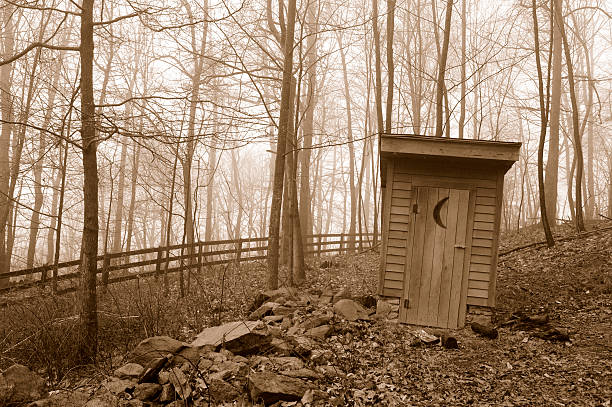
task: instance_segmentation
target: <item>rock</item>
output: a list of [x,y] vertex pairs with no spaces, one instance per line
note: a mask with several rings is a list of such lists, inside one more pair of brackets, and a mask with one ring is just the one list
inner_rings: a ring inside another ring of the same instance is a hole
[[288,287],[284,286],[279,288],[275,290],[270,290],[265,292],[265,294],[269,295],[272,300],[278,298],[283,297],[287,299],[297,299],[299,295],[299,290],[295,287]]
[[289,370],[281,371],[280,374],[290,377],[316,380],[321,378],[320,374],[310,369],[304,368],[300,368],[302,369],[293,370]]
[[293,353],[300,357],[308,357],[317,346],[317,343],[311,338],[304,336],[296,336],[292,337]]
[[474,332],[483,337],[485,337],[491,339],[496,339],[498,336],[498,331],[494,327],[473,322],[472,324],[471,322],[471,328]]
[[[440,342],[440,339],[434,335],[432,335],[428,333],[424,330],[420,329],[416,331],[415,330],[414,334],[422,344],[427,345],[432,345],[436,344]],[[415,345],[417,344],[412,344]]]
[[277,307],[273,310],[273,314],[279,316],[285,316],[293,314],[296,310],[297,308],[293,306],[284,306],[282,305]]
[[137,363],[143,366],[147,366],[152,360],[167,356],[168,354],[175,355],[189,347],[188,344],[166,336],[155,336],[143,340],[134,348],[128,357],[129,362]]
[[107,390],[114,395],[118,395],[125,392],[130,392],[135,388],[135,383],[130,380],[126,379],[120,379],[114,378],[102,383],[102,386]]
[[[28,405],[28,407],[74,407],[86,405],[90,397],[89,393],[85,391],[75,390],[61,391],[55,392],[45,399],[38,400]],[[2,401],[1,397],[0,401]]]
[[191,344],[194,347],[209,345],[214,345],[218,350],[222,347],[238,355],[246,355],[255,353],[269,345],[272,339],[265,329],[259,329],[261,323],[265,327],[260,321],[236,321],[219,326],[208,328],[202,331]]
[[329,379],[342,378],[346,377],[346,375],[339,367],[335,366],[326,365],[316,366],[316,370],[324,376]]
[[369,309],[372,308],[376,307],[377,303],[377,298],[371,295],[364,295],[366,296],[361,296],[354,299],[364,307]]
[[263,318],[264,322],[269,323],[277,323],[283,321],[285,317],[280,315],[268,315]]
[[270,357],[269,359],[271,363],[283,370],[295,370],[303,368],[304,364],[302,360],[296,357]]
[[140,364],[134,363],[128,363],[113,371],[114,376],[120,379],[135,379],[139,377],[143,373],[144,369]]
[[257,309],[263,304],[271,298],[267,295],[263,293],[258,293],[254,299],[252,304],[249,308],[249,312],[252,312]]
[[368,312],[360,305],[354,301],[349,299],[341,299],[334,304],[334,311],[338,314],[344,319],[351,321],[355,321],[359,319],[367,320],[369,319]]
[[260,319],[266,316],[272,315],[272,313],[274,309],[279,307],[281,305],[280,304],[272,302],[267,302],[263,304],[258,308],[252,312],[251,313],[248,318],[251,321],[255,321]]
[[549,326],[545,329],[535,331],[530,334],[531,336],[550,341],[569,342],[570,338],[567,329],[559,328]]
[[449,349],[457,349],[459,348],[457,340],[455,337],[444,334],[443,334],[440,339],[441,339],[441,343],[444,348]]
[[150,361],[145,368],[142,369],[142,373],[138,378],[138,383],[155,382],[156,377],[158,376],[160,371],[164,368],[168,361],[168,357],[162,357],[160,358],[156,358]]
[[377,305],[376,315],[381,317],[386,318],[392,310],[392,305],[387,302],[383,300],[378,300]]
[[230,402],[236,399],[240,396],[240,392],[233,386],[225,381],[213,378],[209,380],[208,385],[208,391],[213,400],[217,403],[223,403]]
[[335,304],[339,301],[343,299],[351,299],[352,297],[351,293],[348,287],[345,287],[342,289],[334,295],[332,299],[332,303]]
[[263,402],[266,406],[279,401],[299,401],[310,387],[307,383],[302,380],[268,372],[252,373],[248,378],[248,388],[251,399],[254,403]]
[[174,388],[172,384],[168,383],[163,385],[158,399],[160,403],[167,403],[173,401],[176,397],[176,393]]
[[317,316],[312,316],[306,319],[306,320],[299,324],[299,327],[305,329],[303,330],[307,330],[321,326],[329,323],[331,319],[331,316],[327,315],[321,315]]
[[283,316],[283,319],[281,324],[281,328],[283,331],[287,331],[288,329],[292,327],[293,323],[291,315],[285,315],[287,316]]
[[310,360],[317,364],[324,364],[330,361],[333,357],[333,353],[328,349],[315,349],[311,352],[310,356]]
[[87,401],[84,405],[86,407],[119,407],[119,399],[115,396],[107,392],[107,393],[102,394],[94,396],[91,400]]
[[321,325],[323,326],[316,327],[308,330],[305,334],[307,336],[319,338],[323,339],[329,336],[333,330],[333,328],[329,325]]
[[280,355],[288,356],[293,353],[294,348],[288,340],[281,338],[273,338],[271,342],[271,351]]
[[0,374],[0,404],[20,404],[42,399],[47,397],[46,385],[44,379],[24,365],[14,364]]
[[162,385],[169,383],[169,377],[170,373],[167,371],[162,371],[158,373],[158,378],[157,382]]
[[320,390],[314,389],[310,389],[305,392],[305,393],[300,402],[304,405],[310,404],[314,402],[315,401],[322,400],[326,400],[330,397],[329,396],[326,392]]
[[137,399],[145,401],[153,400],[162,390],[162,386],[156,383],[141,383],[136,385],[134,389],[133,396]]
[[184,400],[190,396],[192,391],[190,385],[189,385],[187,376],[178,368],[173,368],[169,373],[169,380],[179,397]]

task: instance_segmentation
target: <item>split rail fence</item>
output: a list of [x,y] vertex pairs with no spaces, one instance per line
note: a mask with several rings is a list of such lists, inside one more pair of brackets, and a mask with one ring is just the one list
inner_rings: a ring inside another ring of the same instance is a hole
[[[200,271],[205,267],[266,259],[268,237],[230,240],[221,240],[183,244],[134,250],[129,252],[113,253],[98,256],[98,284],[103,285],[156,276],[163,276],[188,270]],[[0,294],[28,289],[32,287],[49,286],[58,294],[76,290],[76,282],[80,274],[79,269],[80,259],[5,273],[0,277],[13,279],[8,286],[0,288]],[[325,253],[348,253],[351,238],[355,238],[355,249],[363,249],[372,247],[374,234],[370,233],[362,234],[319,234],[307,236],[305,240],[305,256],[320,256]]]

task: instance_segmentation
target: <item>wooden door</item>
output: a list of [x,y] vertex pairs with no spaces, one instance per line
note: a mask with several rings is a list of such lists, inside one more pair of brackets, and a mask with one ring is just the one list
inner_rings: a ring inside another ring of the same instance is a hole
[[462,287],[466,270],[465,261],[469,251],[469,244],[466,240],[468,229],[468,217],[470,210],[470,190],[460,189],[429,187],[414,187],[412,220],[407,243],[406,267],[402,302],[400,306],[400,321],[411,324],[449,328],[457,328],[464,318],[465,301],[461,301],[461,296],[465,295]]

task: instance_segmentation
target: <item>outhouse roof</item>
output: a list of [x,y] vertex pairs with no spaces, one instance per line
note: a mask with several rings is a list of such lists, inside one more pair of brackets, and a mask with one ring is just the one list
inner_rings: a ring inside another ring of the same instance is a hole
[[467,166],[471,163],[480,167],[488,165],[502,168],[506,171],[518,160],[521,143],[464,139],[442,138],[426,136],[403,134],[385,134],[381,136],[380,151],[383,158],[416,158],[432,160],[440,160],[457,162]]

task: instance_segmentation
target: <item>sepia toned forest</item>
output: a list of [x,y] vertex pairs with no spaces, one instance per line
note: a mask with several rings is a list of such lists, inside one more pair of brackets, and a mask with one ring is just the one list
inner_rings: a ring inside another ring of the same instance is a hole
[[278,287],[278,266],[292,257],[297,281],[304,279],[302,245],[314,234],[346,233],[349,248],[355,248],[357,236],[373,232],[375,243],[380,233],[380,167],[377,135],[385,133],[522,142],[520,161],[506,174],[501,229],[509,231],[536,224],[572,223],[582,231],[586,220],[612,219],[612,4],[605,0],[388,0],[384,1],[278,0],[97,0],[1,0],[0,9],[0,286],[7,286],[12,271],[79,260],[83,291],[93,290],[93,297],[84,294],[81,317],[93,336],[97,256],[134,250],[227,239],[260,238],[268,239],[268,287]]

